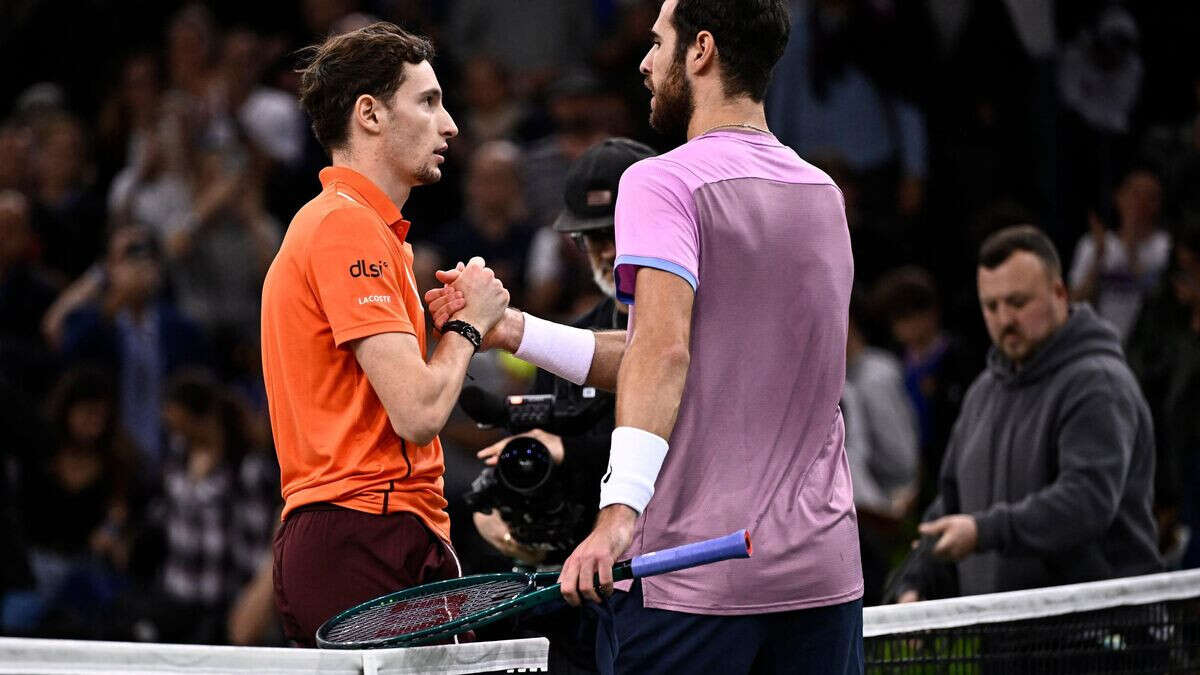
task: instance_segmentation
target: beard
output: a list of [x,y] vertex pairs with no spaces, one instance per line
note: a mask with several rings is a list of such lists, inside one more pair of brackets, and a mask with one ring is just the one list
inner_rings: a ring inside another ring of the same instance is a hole
[[607,296],[616,299],[616,292],[615,283],[611,265],[606,268],[592,264],[593,280],[597,287]]
[[414,174],[414,178],[419,185],[427,185],[436,183],[441,180],[442,174],[441,169],[434,165],[426,164],[417,169]]
[[656,105],[652,108],[649,121],[652,128],[668,137],[686,137],[687,129],[694,111],[694,99],[691,85],[684,73],[682,60],[677,60],[672,65],[661,86],[652,90]]

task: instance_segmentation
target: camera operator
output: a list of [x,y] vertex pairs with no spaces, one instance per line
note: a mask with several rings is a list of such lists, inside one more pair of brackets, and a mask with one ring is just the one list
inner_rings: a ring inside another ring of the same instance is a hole
[[[571,165],[566,180],[565,197],[566,207],[554,224],[554,230],[569,234],[589,260],[595,283],[606,296],[599,304],[572,325],[576,327],[600,330],[626,328],[628,307],[615,300],[613,269],[615,257],[614,228],[614,208],[619,180],[624,170],[635,162],[655,154],[649,147],[627,139],[610,138],[590,148]],[[593,505],[598,504],[599,482],[606,467],[614,417],[611,411],[582,433],[565,437],[537,428],[518,435],[531,437],[545,445],[558,471],[566,477],[572,486],[588,492],[571,495],[583,503]],[[558,563],[562,560],[547,559],[546,552],[513,539],[508,526],[494,509],[490,514],[474,513],[474,521],[481,536],[499,551],[527,564]],[[573,384],[540,369],[531,394],[555,394],[557,401],[578,402],[585,398],[614,399],[614,394]],[[489,465],[496,465],[501,452],[513,437],[508,437],[482,450],[477,455]],[[580,540],[588,533],[595,515],[595,506],[589,506],[590,512],[584,514]]]
[[[515,437],[531,437],[545,446],[554,464],[554,471],[562,476],[572,501],[586,505],[566,547],[548,550],[514,538],[511,526],[501,518],[499,510],[473,514],[475,525],[481,536],[498,551],[526,565],[558,565],[590,531],[596,517],[601,479],[607,466],[611,435],[615,425],[615,394],[577,385],[539,369],[531,394],[554,394],[557,406],[595,410],[603,407],[605,412],[582,433],[558,435],[539,428],[504,439],[478,452],[488,466],[497,466],[501,453]],[[611,137],[587,150],[571,165],[566,178],[565,209],[554,224],[555,231],[568,233],[588,259],[595,282],[606,298],[572,325],[579,328],[605,330],[626,328],[629,308],[615,299],[614,261],[616,256],[614,237],[614,208],[620,176],[633,163],[656,154],[650,147],[627,139]],[[551,672],[594,672],[593,644],[595,627],[594,618],[581,609],[569,609],[570,619],[557,612],[545,624],[551,639]],[[536,619],[524,626],[528,629],[542,627]]]

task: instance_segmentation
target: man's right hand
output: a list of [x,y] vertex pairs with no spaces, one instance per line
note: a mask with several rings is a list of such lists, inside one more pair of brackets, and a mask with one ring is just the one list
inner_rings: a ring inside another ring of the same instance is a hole
[[450,318],[460,319],[471,324],[483,334],[489,333],[503,317],[511,296],[491,269],[486,266],[482,258],[474,257],[460,270],[456,270],[456,277],[450,286],[461,293],[466,306]]
[[[463,318],[458,315],[467,303],[464,295],[456,283],[465,269],[464,263],[460,262],[454,269],[436,271],[436,278],[445,285],[426,291],[424,298],[435,327],[440,331],[445,322],[453,318]],[[498,348],[514,353],[520,344],[524,328],[524,314],[518,310],[508,307],[502,317],[489,331],[480,326],[475,326],[483,332],[482,351]]]

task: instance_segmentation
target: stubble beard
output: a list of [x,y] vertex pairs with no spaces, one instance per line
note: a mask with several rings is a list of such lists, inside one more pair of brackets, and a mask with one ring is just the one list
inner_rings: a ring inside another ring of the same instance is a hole
[[436,183],[441,180],[442,174],[439,168],[426,164],[417,170],[414,175],[414,179],[418,185],[428,185]]
[[661,86],[654,89],[655,106],[652,108],[649,121],[652,128],[668,137],[681,138],[686,137],[688,126],[694,113],[694,102],[692,88],[684,73],[681,61],[676,61],[672,65]]

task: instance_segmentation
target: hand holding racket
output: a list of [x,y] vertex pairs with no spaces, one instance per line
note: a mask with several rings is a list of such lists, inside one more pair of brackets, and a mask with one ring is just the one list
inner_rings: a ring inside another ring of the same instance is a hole
[[[350,608],[325,622],[316,632],[316,643],[323,648],[353,649],[412,646],[441,641],[562,597],[561,585],[552,582],[558,575],[554,571],[532,574],[510,573],[476,575],[426,584],[380,597]],[[651,576],[728,559],[749,557],[752,551],[748,530],[741,530],[725,536],[641,555],[612,566],[613,581]]]
[[558,579],[564,599],[572,606],[579,606],[584,598],[599,603],[602,595],[610,595],[615,580],[610,572],[617,558],[630,547],[638,513],[625,504],[612,504],[600,510],[593,530],[575,549],[564,563]]

